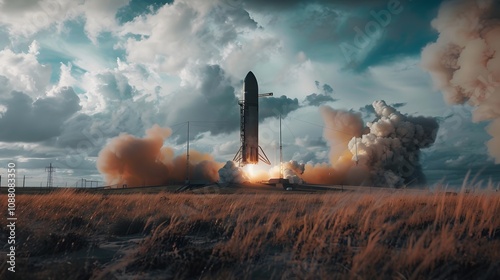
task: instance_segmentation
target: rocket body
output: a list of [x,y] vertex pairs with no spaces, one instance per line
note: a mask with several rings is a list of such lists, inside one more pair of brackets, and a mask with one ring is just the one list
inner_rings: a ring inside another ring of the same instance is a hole
[[256,78],[251,71],[245,77],[243,85],[243,93],[242,100],[239,101],[240,109],[240,136],[241,146],[233,159],[233,161],[239,162],[240,166],[243,166],[247,164],[257,164],[259,160],[267,164],[271,164],[263,150],[259,145],[258,140],[258,117],[259,113],[258,106],[258,101],[259,97],[272,96],[273,93],[258,94],[258,84]]
[[245,76],[243,87],[243,106],[242,110],[244,111],[241,117],[244,128],[241,132],[242,148],[241,146],[242,164],[257,164],[259,160],[258,126],[258,84],[256,78],[251,71]]

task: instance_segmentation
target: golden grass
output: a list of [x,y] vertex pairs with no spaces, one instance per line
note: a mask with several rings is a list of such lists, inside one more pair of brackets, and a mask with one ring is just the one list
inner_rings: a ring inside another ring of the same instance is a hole
[[[140,278],[163,278],[167,275],[176,278],[226,278],[325,279],[431,279],[476,278],[491,279],[500,276],[500,193],[490,190],[473,193],[460,192],[456,195],[443,192],[429,193],[341,193],[300,195],[296,194],[237,194],[233,195],[156,194],[105,195],[65,191],[44,195],[18,195],[18,224],[17,233],[20,277],[34,279],[63,273],[76,273],[83,278],[110,278],[131,275]],[[135,251],[110,259],[99,259],[90,266],[88,261],[80,269],[58,262],[60,255],[70,256],[81,250],[91,251],[116,237],[132,236],[145,236]],[[48,265],[32,266],[41,255]],[[7,232],[3,228],[1,242],[5,243]],[[5,264],[3,264],[1,277],[5,276]],[[50,260],[57,264],[49,265]]]

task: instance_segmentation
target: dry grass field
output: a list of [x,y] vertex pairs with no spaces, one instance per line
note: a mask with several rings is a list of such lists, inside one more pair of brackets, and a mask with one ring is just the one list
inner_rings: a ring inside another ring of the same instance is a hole
[[[467,193],[425,192],[419,193],[389,192],[365,193],[351,192],[315,194],[291,194],[283,192],[268,194],[175,194],[169,193],[147,194],[113,194],[83,193],[65,190],[48,194],[17,194],[17,265],[15,274],[6,271],[7,264],[2,261],[0,279],[448,279],[500,279],[500,193],[490,190]],[[4,257],[6,252],[7,229],[3,226],[0,240]],[[0,207],[7,209],[2,199]]]

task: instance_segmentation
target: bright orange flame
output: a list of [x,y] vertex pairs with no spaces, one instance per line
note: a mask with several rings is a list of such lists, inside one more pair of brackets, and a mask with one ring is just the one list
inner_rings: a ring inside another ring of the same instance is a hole
[[265,181],[269,179],[271,170],[269,170],[268,166],[264,166],[256,164],[248,164],[243,167],[243,170],[246,176],[249,180],[249,181],[254,182]]

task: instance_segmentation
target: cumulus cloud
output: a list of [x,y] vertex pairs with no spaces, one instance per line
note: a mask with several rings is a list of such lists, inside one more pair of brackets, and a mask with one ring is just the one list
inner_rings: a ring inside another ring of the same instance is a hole
[[239,112],[238,99],[235,94],[235,89],[232,85],[231,81],[226,75],[223,69],[218,65],[207,65],[202,67],[194,69],[193,75],[197,77],[193,84],[189,84],[172,93],[166,97],[165,106],[166,117],[168,122],[174,124],[189,121],[198,121],[197,132],[205,132],[209,131],[213,134],[227,133],[236,130],[239,126]]
[[161,99],[165,95],[173,91],[174,87],[166,80],[164,75],[154,70],[151,66],[139,63],[125,62],[118,58],[117,61],[117,66],[116,70],[118,71],[128,79],[128,84],[141,94],[138,96],[146,96],[150,100],[154,100]]
[[82,78],[81,86],[85,91],[82,100],[83,111],[86,113],[91,114],[102,112],[111,108],[114,103],[119,103],[124,102],[127,100],[131,100],[133,96],[137,95],[137,91],[129,83],[128,79],[119,69],[115,68],[116,69],[105,69],[95,72],[86,72]]
[[300,106],[297,98],[292,99],[284,95],[278,97],[271,97],[261,98],[259,101],[259,118],[261,121],[267,118],[274,117],[279,118],[280,113],[284,117],[293,111],[298,109]]
[[63,29],[65,21],[76,20],[80,17],[84,18],[85,22],[84,28],[88,37],[92,42],[97,43],[97,38],[102,32],[109,31],[117,31],[119,26],[116,19],[116,14],[119,9],[129,3],[129,0],[89,0],[85,1],[81,0],[72,1],[58,0],[5,0],[0,3],[0,25],[6,26],[9,33],[13,36],[22,36],[26,37],[31,36],[42,30],[46,30],[54,27],[59,31]]
[[[185,1],[181,0],[162,7],[153,13],[138,17],[124,25],[122,34],[138,35],[140,38],[129,38],[125,45],[128,61],[153,64],[163,71],[174,74],[179,72],[189,64],[196,64],[200,62],[212,64],[219,64],[222,58],[230,55],[230,46],[240,35],[257,28],[257,24],[244,9],[236,8],[213,1]],[[256,40],[256,48],[260,48],[264,44],[269,44],[268,38],[263,40]],[[235,51],[247,48],[245,45],[235,46]],[[253,40],[249,40],[250,45]]]
[[308,135],[304,135],[306,136],[295,138],[295,144],[302,147],[324,147],[326,146],[326,142],[320,137],[316,138],[312,138]]
[[259,34],[265,32],[258,30],[252,32],[252,36],[246,36],[235,42],[228,43],[222,52],[222,62],[221,62],[228,71],[234,75],[241,76],[245,75],[249,69],[253,69],[260,64],[267,62],[272,55],[278,54],[281,48],[281,44],[280,40],[267,34]]
[[61,88],[54,92],[54,96],[48,96],[34,100],[29,96],[21,92],[13,91],[9,96],[1,98],[0,103],[6,110],[0,114],[0,141],[15,142],[36,142],[46,140],[60,135],[63,125],[67,119],[80,110],[79,99],[72,88]]
[[84,2],[82,1],[45,0],[5,0],[0,3],[0,25],[6,26],[10,34],[14,36],[29,36],[34,34],[41,30],[56,26],[60,28],[62,23],[68,18],[74,17],[77,15],[76,8]]
[[38,60],[39,50],[39,45],[37,41],[33,41],[29,47],[28,52],[15,53],[10,49],[6,48],[0,51],[0,82],[0,90],[0,94],[8,94],[13,90],[22,92],[28,95],[32,98],[36,98],[44,95],[49,85],[50,81],[51,70],[49,66],[40,64]]
[[315,81],[315,83],[317,90],[320,90],[320,93],[313,93],[305,97],[304,103],[307,105],[314,106],[319,106],[323,104],[328,102],[332,102],[336,101],[336,99],[332,97],[333,92],[333,88],[329,85],[324,83],[321,87],[319,81]]
[[[240,112],[238,102],[240,95],[240,91],[235,89],[234,83],[220,65],[204,65],[198,67],[190,68],[189,76],[196,77],[192,79],[181,88],[169,94],[164,97],[163,109],[166,115],[166,119],[169,123],[174,124],[191,121],[193,126],[193,138],[198,134],[205,132],[209,132],[213,135],[233,132],[239,129]],[[285,96],[279,97],[271,97],[259,98],[259,117],[261,122],[268,118],[278,118],[280,113],[284,116],[300,107],[297,99],[292,99]],[[185,136],[181,135],[178,139],[180,141],[185,141]]]
[[116,19],[116,14],[119,9],[129,4],[130,0],[87,0],[78,10],[82,13],[85,18],[85,31],[87,35],[92,42],[97,43],[97,38],[102,32],[107,31],[117,31],[119,25]]

